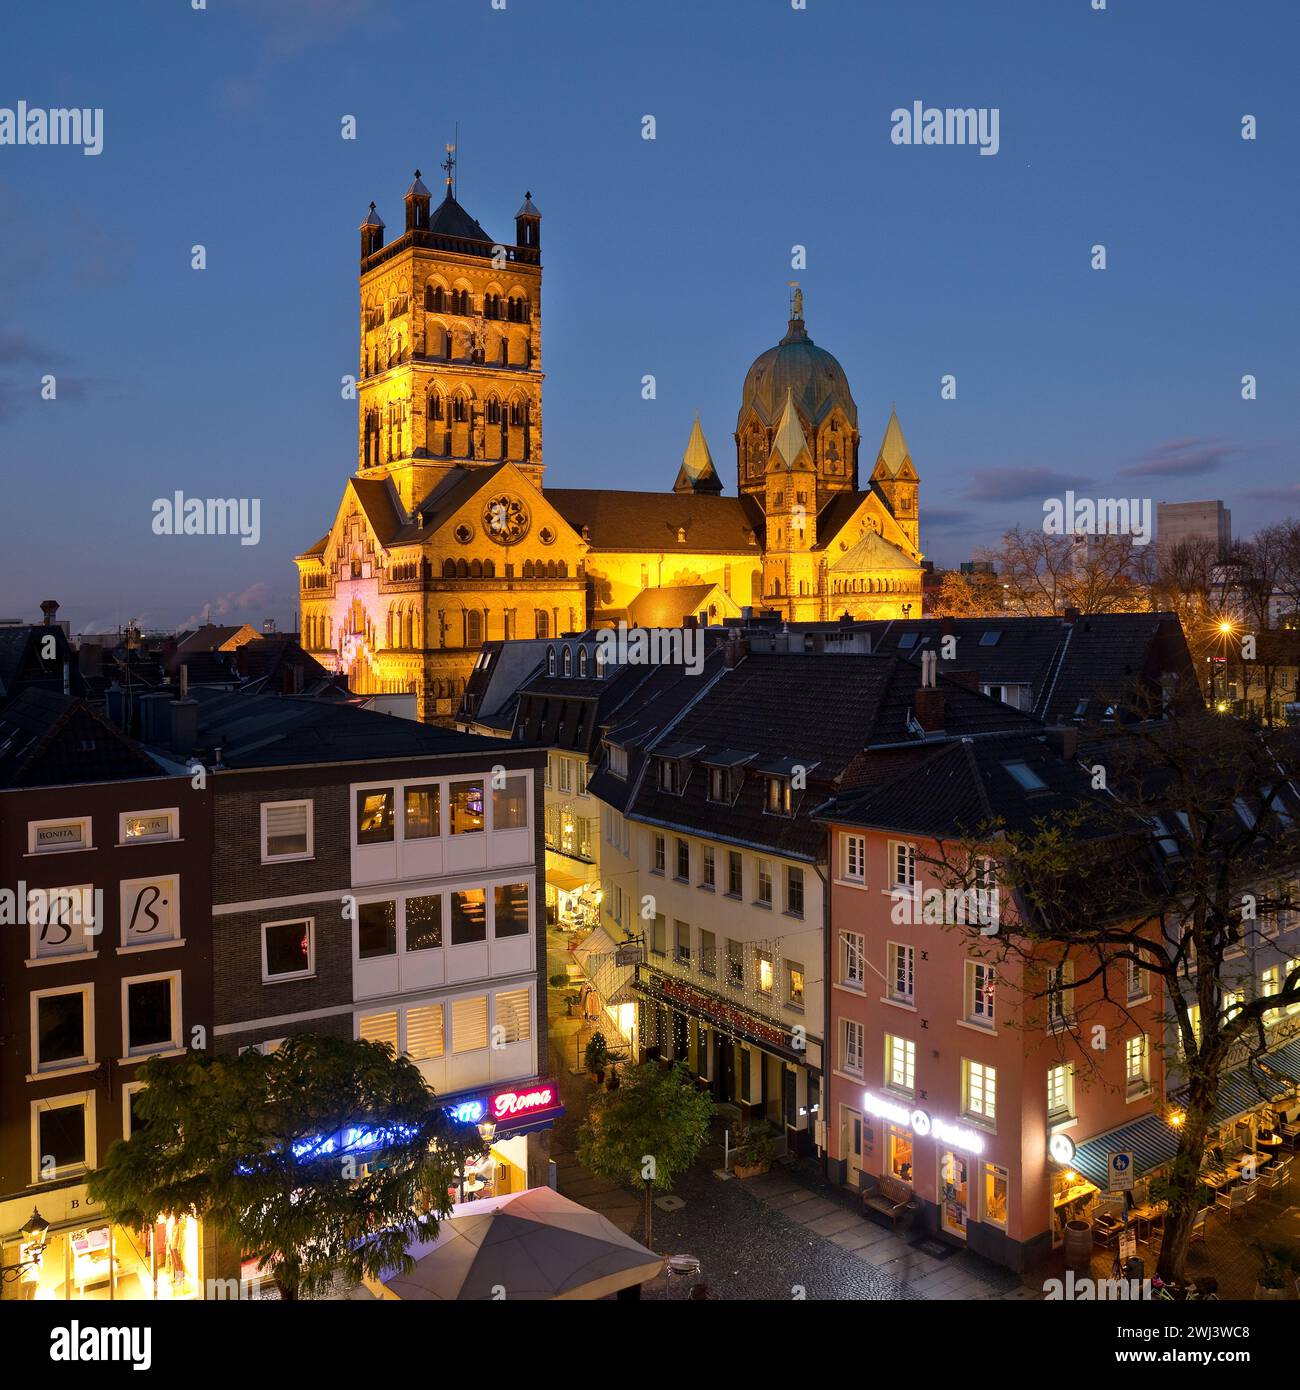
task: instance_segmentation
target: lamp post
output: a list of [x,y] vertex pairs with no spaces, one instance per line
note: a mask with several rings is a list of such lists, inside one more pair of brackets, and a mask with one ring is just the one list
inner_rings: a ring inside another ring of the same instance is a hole
[[30,1247],[32,1252],[28,1257],[13,1264],[0,1267],[5,1281],[10,1282],[21,1277],[26,1269],[39,1266],[48,1238],[49,1224],[41,1215],[38,1209],[33,1208],[33,1214],[19,1231],[23,1245]]

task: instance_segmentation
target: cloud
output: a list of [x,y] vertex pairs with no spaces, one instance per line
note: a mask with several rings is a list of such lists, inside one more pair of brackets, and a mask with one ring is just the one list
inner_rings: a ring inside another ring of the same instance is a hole
[[205,602],[198,613],[192,614],[179,624],[179,628],[194,628],[204,623],[219,623],[233,619],[244,621],[251,613],[259,619],[265,615],[263,611],[272,598],[270,586],[259,580],[241,591],[230,591]]
[[1246,499],[1277,503],[1284,505],[1292,505],[1300,507],[1300,484],[1295,484],[1288,487],[1283,487],[1250,491],[1245,493]]
[[264,0],[234,0],[246,19],[262,29],[267,49],[278,57],[294,56],[314,44],[330,42],[354,27],[374,24],[384,18],[385,0],[277,0],[276,5],[267,5]]
[[946,530],[963,528],[975,522],[975,514],[967,510],[932,507],[923,507],[921,517],[923,529],[932,530]]
[[1191,438],[1164,443],[1148,451],[1138,462],[1120,469],[1121,476],[1142,477],[1165,477],[1200,476],[1217,470],[1228,460],[1242,452],[1241,446],[1205,439]]
[[970,485],[958,495],[962,500],[981,502],[1004,502],[1052,496],[1064,490],[1086,484],[1090,480],[1080,475],[1068,474],[1043,467],[999,467],[976,470]]

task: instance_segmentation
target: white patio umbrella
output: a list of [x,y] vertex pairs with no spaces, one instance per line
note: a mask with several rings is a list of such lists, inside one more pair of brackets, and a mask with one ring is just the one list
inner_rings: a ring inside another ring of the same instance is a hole
[[593,1300],[652,1279],[662,1271],[664,1259],[620,1231],[608,1219],[543,1186],[518,1193],[462,1205],[440,1223],[436,1240],[413,1245],[408,1252],[415,1264],[410,1273],[387,1271],[381,1279],[364,1281],[375,1297],[388,1300],[494,1300],[503,1291],[506,1300]]

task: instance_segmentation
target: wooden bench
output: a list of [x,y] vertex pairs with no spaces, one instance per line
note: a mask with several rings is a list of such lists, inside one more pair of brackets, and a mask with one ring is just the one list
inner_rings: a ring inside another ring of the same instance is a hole
[[888,1217],[893,1225],[897,1226],[905,1214],[913,1206],[914,1196],[911,1186],[890,1175],[883,1175],[878,1180],[877,1187],[863,1191],[862,1200],[864,1217],[870,1212],[876,1212]]

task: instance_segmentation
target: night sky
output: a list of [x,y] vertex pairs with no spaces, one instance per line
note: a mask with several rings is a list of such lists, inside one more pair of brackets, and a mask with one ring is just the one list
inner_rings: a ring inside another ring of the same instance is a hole
[[[104,151],[0,146],[0,451],[4,472],[0,616],[39,620],[39,600],[57,598],[74,631],[110,628],[129,618],[166,629],[202,619],[294,622],[294,555],[326,531],[355,458],[355,407],[339,391],[357,361],[357,226],[373,198],[394,235],[414,167],[440,197],[443,148],[459,121],[459,201],[505,242],[526,188],[542,211],[544,450],[550,486],[670,487],[697,410],[729,493],[735,490],[734,424],[746,367],[785,332],[789,279],[803,284],[808,332],[844,364],[859,408],[864,483],[894,401],[921,477],[922,549],[942,564],[957,562],[1016,522],[1040,525],[1043,499],[1070,487],[1090,495],[1225,499],[1238,535],[1300,509],[1297,252],[1300,6],[1287,0],[1079,0],[806,0],[538,0],[243,0],[47,3],[6,8],[0,105],[103,107]],[[261,498],[261,542],[154,536],[151,503],[179,488],[188,495]],[[999,108],[1000,150],[891,144],[891,111],[925,105]],[[1093,244],[1106,245],[1108,269],[1090,269]],[[1257,376],[1258,400],[1241,400],[1244,374]],[[194,243],[206,246],[207,270],[189,268]],[[807,246],[807,270],[790,269],[794,244]],[[957,399],[940,399],[943,374],[956,375]],[[1240,138],[1245,114],[1258,118],[1258,140]],[[57,378],[57,400],[39,398],[45,373]],[[657,377],[657,400],[641,399],[643,375]],[[345,115],[357,117],[357,140],[339,138]],[[657,140],[640,138],[645,114],[656,117]]]

